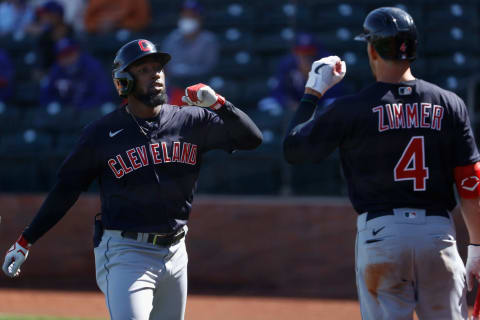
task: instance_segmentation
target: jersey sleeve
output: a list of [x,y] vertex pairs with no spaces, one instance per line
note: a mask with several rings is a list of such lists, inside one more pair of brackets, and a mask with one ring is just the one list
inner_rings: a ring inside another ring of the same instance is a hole
[[457,104],[458,108],[454,111],[454,122],[455,134],[453,142],[454,150],[454,166],[464,166],[480,161],[480,156],[473,133],[467,109],[463,101],[457,97]]
[[342,142],[347,130],[349,121],[349,115],[343,111],[343,105],[337,101],[323,108],[315,108],[319,100],[310,95],[304,95],[290,125],[283,145],[285,158],[290,164],[318,162],[324,159],[336,149]]
[[236,150],[246,150],[253,149],[260,145],[263,139],[261,132],[255,124],[244,112],[237,108],[227,101],[223,107],[215,112],[205,111],[205,118],[207,129],[205,141],[205,150],[222,149],[228,152]]
[[100,158],[98,152],[98,142],[96,142],[93,128],[87,127],[83,132],[72,152],[67,157],[62,164],[57,174],[59,180],[64,184],[68,184],[74,188],[81,191],[86,191],[91,183],[100,174]]

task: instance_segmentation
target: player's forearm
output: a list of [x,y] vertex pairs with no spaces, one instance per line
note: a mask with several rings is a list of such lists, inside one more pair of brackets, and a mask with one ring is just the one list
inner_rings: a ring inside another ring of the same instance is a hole
[[66,213],[71,208],[78,198],[81,192],[80,190],[73,190],[66,184],[59,181],[50,192],[38,212],[28,227],[24,230],[23,235],[30,244],[32,244],[36,241],[55,225]]
[[235,107],[228,100],[223,107],[216,111],[223,121],[230,137],[234,142],[235,149],[242,150],[247,150],[256,148],[262,143],[263,139],[262,133],[252,120],[241,110]]
[[291,134],[292,129],[296,127],[297,125],[305,122],[310,119],[315,110],[319,99],[317,96],[310,94],[305,94],[301,100],[299,105],[291,120],[287,129],[287,135]]
[[310,94],[305,94],[301,101],[299,106],[294,114],[287,130],[287,134],[284,140],[283,145],[284,156],[287,162],[292,164],[305,162],[309,157],[309,151],[311,151],[308,144],[308,137],[301,134],[296,134],[299,132],[292,130],[300,124],[305,124],[311,117],[315,110],[319,98]]
[[468,199],[461,198],[461,208],[462,213],[469,235],[470,243],[475,244],[480,244],[480,198]]

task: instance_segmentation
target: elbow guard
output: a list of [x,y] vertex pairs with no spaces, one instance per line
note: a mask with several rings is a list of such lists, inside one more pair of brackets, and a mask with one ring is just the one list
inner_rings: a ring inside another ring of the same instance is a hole
[[480,162],[476,162],[476,163],[465,166],[456,167],[454,170],[454,175],[458,192],[461,198],[468,199],[472,199],[480,197]]

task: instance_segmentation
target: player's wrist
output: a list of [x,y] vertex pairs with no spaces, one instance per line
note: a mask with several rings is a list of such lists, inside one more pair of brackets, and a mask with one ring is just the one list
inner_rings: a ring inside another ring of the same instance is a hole
[[21,246],[26,249],[29,250],[32,245],[32,244],[28,242],[28,241],[24,236],[22,233],[17,240],[16,242]]
[[314,89],[307,87],[305,87],[305,89],[304,94],[308,94],[316,96],[319,100],[323,95],[322,93],[317,91]]
[[224,97],[218,94],[216,94],[217,99],[215,103],[209,107],[211,109],[216,111],[223,107],[226,101]]

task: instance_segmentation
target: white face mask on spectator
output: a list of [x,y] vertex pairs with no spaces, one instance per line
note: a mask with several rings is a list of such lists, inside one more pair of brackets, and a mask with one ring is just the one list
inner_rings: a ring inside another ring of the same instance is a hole
[[189,35],[198,30],[199,26],[199,22],[197,19],[186,17],[187,18],[183,18],[179,19],[178,23],[178,27],[181,33],[185,35]]

